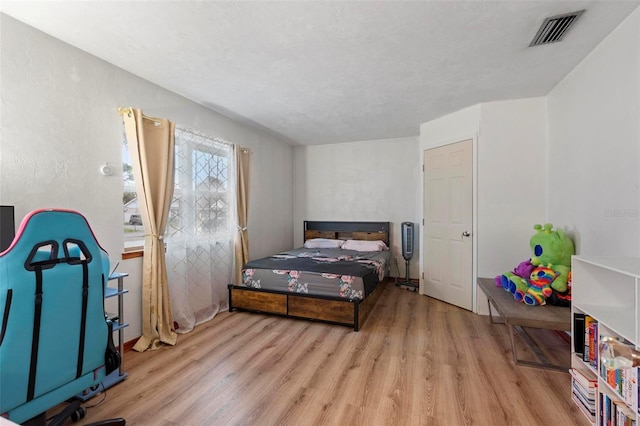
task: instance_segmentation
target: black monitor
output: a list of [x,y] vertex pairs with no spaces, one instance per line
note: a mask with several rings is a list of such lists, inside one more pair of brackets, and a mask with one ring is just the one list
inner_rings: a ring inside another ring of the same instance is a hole
[[0,252],[5,251],[11,244],[14,238],[15,234],[15,221],[14,206],[0,205]]

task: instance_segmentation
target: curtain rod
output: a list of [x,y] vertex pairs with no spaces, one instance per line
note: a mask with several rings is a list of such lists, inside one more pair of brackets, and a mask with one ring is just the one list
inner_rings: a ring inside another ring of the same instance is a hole
[[226,140],[222,138],[210,136],[202,132],[189,128],[178,125],[176,125],[176,131],[185,132],[202,139],[211,140],[217,143],[230,146],[236,145],[234,143]]
[[[122,108],[124,107],[117,107],[117,112],[122,116],[126,114],[130,117],[131,117],[133,113],[133,109],[130,107]],[[162,125],[161,124],[161,119],[147,116],[143,114],[142,113],[142,118],[148,120],[153,121],[156,126]]]

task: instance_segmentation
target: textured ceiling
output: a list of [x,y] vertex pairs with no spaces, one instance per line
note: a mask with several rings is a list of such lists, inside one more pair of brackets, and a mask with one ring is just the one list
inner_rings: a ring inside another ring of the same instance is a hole
[[[242,122],[261,128],[294,144],[318,144],[392,138],[418,135],[420,124],[477,103],[545,95],[601,41],[638,6],[638,1],[381,1],[288,2],[102,1],[1,1],[2,12],[137,75]],[[582,9],[587,9],[563,42],[531,48],[527,47],[545,17]]]

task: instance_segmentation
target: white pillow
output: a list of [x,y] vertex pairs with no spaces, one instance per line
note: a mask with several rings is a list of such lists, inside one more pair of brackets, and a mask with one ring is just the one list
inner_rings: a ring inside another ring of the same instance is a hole
[[387,245],[383,241],[379,240],[371,240],[373,241],[365,240],[346,240],[342,246],[342,249],[362,251],[379,251],[388,250]]
[[343,240],[316,238],[312,239],[306,240],[304,244],[304,248],[341,248],[344,242]]

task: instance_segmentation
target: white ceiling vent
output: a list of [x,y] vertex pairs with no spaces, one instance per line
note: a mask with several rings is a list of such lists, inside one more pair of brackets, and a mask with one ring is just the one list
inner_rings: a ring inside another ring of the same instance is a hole
[[569,30],[583,13],[586,10],[582,10],[578,11],[546,18],[543,22],[540,28],[530,44],[529,47],[552,43],[561,41]]

